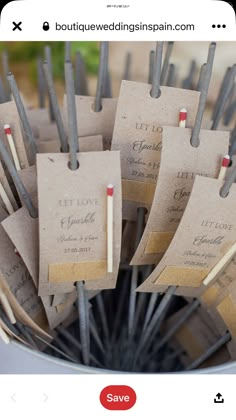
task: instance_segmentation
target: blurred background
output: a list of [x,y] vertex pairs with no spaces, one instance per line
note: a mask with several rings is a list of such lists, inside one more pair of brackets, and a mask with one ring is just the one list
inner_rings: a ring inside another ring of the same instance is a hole
[[[37,57],[44,58],[44,48],[46,44],[42,42],[8,42],[0,44],[0,55],[3,51],[7,51],[9,58],[9,68],[14,74],[20,89],[23,93],[29,103],[33,106],[37,106]],[[155,42],[110,42],[109,47],[109,67],[111,76],[113,96],[118,96],[120,84],[124,70],[126,55],[130,51],[131,56],[130,79],[136,81],[147,82],[150,50],[155,50]],[[181,86],[184,79],[187,77],[190,70],[192,60],[195,60],[196,65],[193,78],[195,88],[197,83],[201,66],[206,61],[209,42],[175,42],[172,53],[170,62],[176,65],[176,86]],[[218,42],[217,45],[212,78],[209,93],[209,102],[213,103],[217,95],[221,81],[228,66],[234,65],[234,52],[236,48],[236,42]],[[90,95],[94,95],[96,88],[96,78],[99,62],[99,42],[72,42],[71,47],[72,61],[79,50],[84,59],[88,78],[89,91]],[[48,42],[52,49],[53,73],[56,84],[56,89],[60,100],[63,100],[64,88],[63,64],[65,53],[65,46],[63,42]],[[166,47],[167,43],[164,44],[164,55]],[[3,69],[1,64],[0,69],[2,75]]]

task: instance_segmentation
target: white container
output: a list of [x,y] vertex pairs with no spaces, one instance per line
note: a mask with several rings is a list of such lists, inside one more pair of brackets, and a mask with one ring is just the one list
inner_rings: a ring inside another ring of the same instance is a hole
[[[15,341],[7,345],[0,341],[0,374],[101,374],[118,373],[120,372],[91,367],[87,367],[83,365],[75,364],[61,360],[39,352],[29,349]],[[236,362],[232,362],[210,368],[196,370],[186,373],[213,374],[236,374]]]

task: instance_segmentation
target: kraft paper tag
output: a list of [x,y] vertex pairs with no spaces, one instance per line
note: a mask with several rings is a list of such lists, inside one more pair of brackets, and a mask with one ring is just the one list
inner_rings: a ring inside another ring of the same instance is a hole
[[[120,258],[121,238],[121,191],[120,158],[119,152],[90,152],[77,154],[79,164],[79,168],[75,171],[70,170],[68,166],[69,154],[42,154],[37,156],[38,191],[39,207],[40,257],[39,295],[60,294],[75,291],[75,280],[86,280],[86,289],[98,290],[115,287]],[[110,183],[114,185],[113,226],[113,273],[107,273],[107,235],[106,231],[107,219],[107,187]],[[84,269],[86,265],[88,273]]]
[[[14,245],[18,253],[24,262],[24,263],[27,268],[36,288],[38,288],[39,266],[39,244],[38,221],[36,218],[31,218],[26,208],[23,207],[8,217],[2,222],[2,226]],[[64,306],[61,310],[59,314],[56,308],[51,306],[50,296],[45,296],[41,298],[44,309],[45,310],[48,322],[51,329],[55,328],[66,319],[73,310],[73,301]]]
[[175,232],[180,222],[189,198],[196,173],[206,177],[217,178],[219,173],[223,156],[227,153],[229,141],[229,132],[201,130],[200,135],[200,145],[196,148],[191,146],[190,142],[192,130],[188,129],[172,127],[163,127],[162,152],[162,156],[157,186],[148,220],[141,240],[131,263],[135,265],[153,264],[158,263],[172,241]]
[[[101,134],[103,138],[103,142],[104,150],[110,149],[111,142],[114,125],[117,103],[117,99],[113,98],[102,98],[102,107],[101,111],[97,112],[94,111],[94,106],[95,98],[87,96],[76,96],[76,106],[78,125],[79,136],[89,136],[94,135]],[[64,119],[67,127],[67,99],[65,94],[64,99],[64,105],[63,109]]]
[[48,124],[44,125],[39,125],[38,127],[39,139],[41,142],[45,141],[49,141],[53,139],[58,139],[58,131],[55,123],[53,123],[49,122]]
[[49,112],[47,108],[34,108],[36,109],[31,109],[27,110],[27,114],[30,125],[33,131],[34,136],[37,140],[39,137],[39,130],[41,126],[44,126],[49,124],[50,123],[49,118]]
[[0,286],[9,299],[15,315],[25,323],[35,329],[42,332],[42,329],[47,328],[47,323],[41,299],[37,295],[37,290],[23,261],[20,256],[16,254],[14,246],[5,232],[2,226],[0,224],[0,247],[1,251],[0,256]]
[[[157,292],[159,287],[165,285],[169,286],[174,285],[192,288],[191,292],[191,296],[195,295],[194,290],[198,296],[198,289],[207,275],[225,254],[235,242],[236,234],[236,214],[234,210],[236,197],[236,185],[233,184],[227,197],[222,199],[219,192],[224,182],[218,180],[196,175],[192,191],[182,219],[171,243],[163,258],[148,278],[141,285],[138,289],[140,291]],[[179,295],[187,289],[177,288]]]
[[[123,180],[136,182],[135,184],[129,183],[129,191],[126,186],[126,193],[123,197],[123,218],[127,220],[136,220],[138,207],[146,207],[149,212],[152,200],[158,175],[161,157],[163,125],[178,126],[179,120],[179,112],[182,107],[188,110],[187,126],[192,127],[195,119],[199,98],[199,92],[167,87],[161,87],[161,96],[153,99],[150,95],[151,86],[147,84],[127,81],[122,81],[118,103],[112,142],[112,150],[120,150],[121,154],[121,171]],[[136,186],[139,182],[141,190],[143,184],[148,192],[147,196],[143,195],[139,197],[139,202],[135,198],[136,194],[132,191]],[[150,189],[152,188],[153,194],[150,201]]]
[[[37,194],[37,175],[36,166],[34,165],[18,172],[21,179],[25,187],[32,199],[34,199],[36,194]],[[93,136],[83,137],[79,138],[79,143],[81,147],[81,151],[85,152],[96,151],[102,151],[102,137],[99,135],[95,136]],[[21,205],[24,205],[23,201]],[[59,145],[58,148],[60,148]]]
[[0,104],[0,137],[5,143],[9,151],[10,156],[12,156],[10,151],[4,130],[4,124],[9,124],[10,125],[14,142],[19,159],[22,170],[23,169],[29,166],[29,161],[27,156],[22,134],[21,129],[20,121],[18,115],[17,109],[15,103],[12,101],[6,103]]
[[[18,172],[21,179],[27,191],[31,198],[32,199],[34,199],[37,193],[37,179],[36,166],[34,165],[35,166],[31,166],[26,169],[22,170]],[[24,203],[21,199],[22,202],[22,205],[24,205]],[[20,194],[19,193],[20,200],[21,198]]]
[[[17,204],[15,198],[13,194],[9,183],[5,173],[2,165],[0,160],[0,181],[4,189],[11,204],[14,210],[18,209],[17,208]],[[0,204],[4,206],[4,205],[2,200],[0,196]]]
[[[69,294],[56,294],[58,295],[54,295],[52,299],[52,306],[56,306],[60,304],[65,302]],[[71,292],[74,293],[76,292]]]
[[38,286],[39,261],[39,247],[38,243],[39,239],[38,230],[38,219],[30,217],[28,210],[24,207],[23,207],[8,217],[2,222],[2,226],[14,245],[15,245],[16,249],[23,260],[33,280],[36,287]]
[[[95,136],[79,137],[78,142],[79,140],[79,148],[80,152],[97,151],[102,151],[103,149],[103,140],[101,135],[97,135]],[[38,153],[59,153],[60,151],[60,144],[58,140],[59,139],[55,140],[45,141],[40,141],[38,144]]]

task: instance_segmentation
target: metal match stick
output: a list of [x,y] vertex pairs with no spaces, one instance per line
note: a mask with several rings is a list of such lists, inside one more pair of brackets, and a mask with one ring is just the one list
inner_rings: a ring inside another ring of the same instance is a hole
[[215,103],[211,119],[214,121],[220,105],[223,93],[225,91],[227,84],[228,86],[230,75],[231,67],[228,67],[226,70],[220,86],[219,92],[216,100]]
[[206,63],[204,63],[201,67],[200,73],[199,75],[199,79],[197,85],[196,90],[200,92],[202,88],[202,83],[205,77],[206,65]]
[[122,80],[130,80],[130,75],[131,61],[132,57],[131,52],[127,52],[125,58],[124,72],[122,78]]
[[228,78],[227,83],[222,91],[219,105],[215,114],[211,129],[216,130],[223,115],[225,107],[229,98],[232,88],[234,84],[234,80],[236,75],[236,64],[234,64],[230,69]]
[[[133,327],[135,314],[136,298],[136,291],[138,280],[138,271],[139,267],[134,265],[132,268],[132,273],[130,291],[129,307],[128,312],[128,334],[129,340],[131,340],[133,332]],[[145,217],[146,209],[143,207],[139,207],[137,210],[137,222],[136,239],[135,248],[136,250],[141,239],[143,232],[144,225],[145,221]]]
[[48,63],[45,61],[43,64],[43,70],[48,89],[49,97],[50,95],[51,104],[53,112],[57,127],[58,134],[60,141],[61,147],[61,151],[66,154],[69,150],[67,142],[67,138],[64,126],[62,119],[60,110],[59,105],[57,99],[55,88],[52,76]]
[[76,54],[75,67],[75,89],[76,95],[88,95],[88,90],[86,74],[86,70],[84,61],[80,52],[77,52]]
[[222,337],[202,354],[202,355],[186,367],[186,369],[187,371],[196,369],[198,367],[202,364],[210,357],[214,354],[227,343],[231,340],[231,336],[229,332],[228,332]]
[[166,86],[173,87],[176,85],[176,67],[175,65],[171,63],[169,66],[168,71],[167,79],[166,84]]
[[154,65],[152,82],[152,86],[150,94],[152,98],[158,98],[161,94],[160,86],[161,72],[162,58],[163,46],[163,42],[157,42],[156,47],[156,51]]
[[4,87],[1,76],[0,77],[0,102],[1,104],[6,102],[7,100]]
[[8,53],[7,51],[3,51],[2,56],[2,62],[3,72],[5,87],[5,96],[6,102],[10,101],[11,100],[11,96],[9,86],[7,82],[7,77],[9,73],[9,60]]
[[71,61],[71,43],[70,41],[66,41],[65,44],[65,62],[67,61]]
[[[52,67],[52,57],[51,48],[50,46],[46,46],[44,50],[45,57],[45,61],[47,61],[51,74],[53,74]],[[54,120],[54,115],[52,106],[51,101],[50,94],[49,97],[49,109],[50,121],[53,122]]]
[[169,41],[167,45],[167,47],[166,51],[162,68],[161,72],[160,83],[162,85],[164,84],[166,79],[167,73],[168,68],[171,54],[173,49],[174,43],[173,41]]
[[[79,164],[77,160],[77,153],[79,149],[78,140],[78,132],[76,111],[75,94],[75,90],[72,65],[70,61],[65,62],[65,79],[66,83],[67,103],[68,116],[69,134],[69,141],[70,151],[69,158],[70,170],[77,170]],[[89,325],[89,306],[84,281],[77,281],[76,285],[78,296],[78,306],[80,329],[80,333],[82,349],[82,354],[83,360],[86,365],[89,365],[90,357],[90,348]]]
[[107,68],[108,56],[108,42],[101,42],[100,47],[100,55],[99,68],[97,86],[96,93],[94,110],[97,112],[101,111],[102,107],[102,93],[103,93],[105,77]]
[[41,58],[39,57],[38,56],[37,63],[37,71],[38,91],[39,108],[44,110],[45,106],[45,81],[43,71],[43,63]]
[[9,73],[7,77],[11,91],[13,95],[18,112],[24,131],[30,147],[31,149],[32,156],[35,158],[37,151],[36,143],[35,140],[32,129],[29,122],[19,91],[14,77],[12,73]]
[[148,80],[148,84],[151,84],[153,79],[154,64],[155,58],[155,51],[153,50],[151,50],[149,54],[149,69]]
[[204,80],[202,80],[202,83],[200,96],[198,108],[190,142],[193,147],[198,147],[199,143],[199,135],[201,127],[204,112],[206,104],[208,91],[209,86],[211,77],[214,58],[216,46],[216,43],[211,43],[209,47],[207,60],[206,67],[204,71]]

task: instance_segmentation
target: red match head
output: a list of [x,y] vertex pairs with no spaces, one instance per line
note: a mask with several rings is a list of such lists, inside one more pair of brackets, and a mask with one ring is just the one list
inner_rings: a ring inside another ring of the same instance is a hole
[[222,167],[228,167],[230,163],[230,156],[229,155],[225,155],[222,160]]
[[4,126],[4,130],[5,134],[11,134],[9,135],[13,134],[11,132],[11,128],[9,124],[5,124]]
[[179,113],[179,121],[186,121],[187,117],[187,110],[184,108],[182,108]]
[[112,184],[108,184],[107,187],[107,196],[113,196],[114,190],[114,186]]

